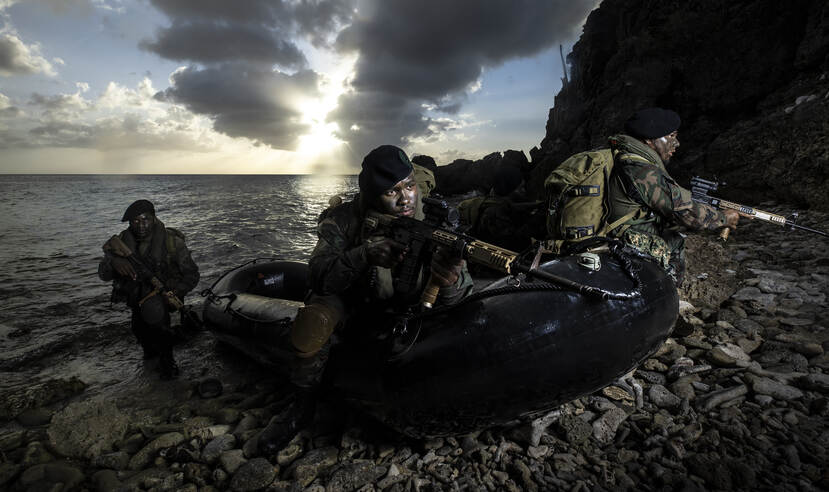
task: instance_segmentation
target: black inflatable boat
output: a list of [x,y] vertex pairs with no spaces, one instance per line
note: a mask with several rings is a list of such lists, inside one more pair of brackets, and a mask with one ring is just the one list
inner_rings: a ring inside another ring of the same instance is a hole
[[[341,397],[406,435],[420,437],[459,434],[524,418],[532,418],[559,405],[602,388],[633,369],[656,350],[668,336],[678,316],[678,297],[674,283],[657,264],[636,254],[619,250],[569,256],[541,264],[540,270],[603,290],[605,299],[585,295],[553,283],[520,276],[497,279],[457,305],[425,311],[406,318],[390,317],[384,322],[340,333],[340,342],[332,349],[326,371],[326,383]],[[282,367],[290,356],[284,340],[296,311],[307,292],[307,267],[304,263],[256,260],[230,271],[213,285],[202,315],[208,328],[221,340],[234,346],[259,362]]]

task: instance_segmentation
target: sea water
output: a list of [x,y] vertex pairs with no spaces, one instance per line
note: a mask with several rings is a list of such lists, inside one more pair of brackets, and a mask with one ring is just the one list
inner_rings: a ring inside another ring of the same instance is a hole
[[[123,304],[110,305],[110,284],[99,279],[96,272],[104,241],[127,226],[119,221],[128,205],[139,198],[154,202],[158,219],[182,232],[202,275],[199,284],[184,301],[199,307],[203,299],[197,294],[214,282],[224,271],[256,257],[306,261],[316,241],[316,219],[333,195],[349,198],[358,190],[355,176],[213,175],[0,175],[0,395],[52,379],[76,377],[88,385],[87,392],[98,393],[141,384],[148,378],[155,377],[154,369],[141,360],[141,351],[129,328],[129,309]],[[221,373],[220,362],[212,358],[208,333],[176,352],[185,379]]]

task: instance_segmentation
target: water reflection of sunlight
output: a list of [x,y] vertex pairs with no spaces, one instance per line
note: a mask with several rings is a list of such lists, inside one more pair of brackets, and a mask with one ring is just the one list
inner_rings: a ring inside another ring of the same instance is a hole
[[352,192],[353,182],[353,178],[346,176],[318,175],[306,175],[294,182],[294,193],[314,211],[318,206],[323,208],[327,206],[329,198],[334,195],[340,195],[343,199]]

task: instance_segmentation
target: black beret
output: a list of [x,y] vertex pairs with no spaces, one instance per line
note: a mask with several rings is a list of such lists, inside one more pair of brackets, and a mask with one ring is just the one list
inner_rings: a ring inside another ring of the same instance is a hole
[[403,150],[393,145],[384,145],[376,148],[366,155],[362,163],[362,168],[358,179],[360,191],[370,198],[374,198],[389,189],[412,173],[413,167],[409,159]]
[[653,139],[662,137],[678,130],[681,121],[679,115],[673,111],[654,107],[640,110],[633,114],[624,124],[625,132],[634,137],[642,139]]
[[142,199],[134,202],[129,206],[122,217],[121,222],[126,222],[131,220],[135,217],[143,213],[148,212],[155,214],[154,206],[151,202],[147,200]]

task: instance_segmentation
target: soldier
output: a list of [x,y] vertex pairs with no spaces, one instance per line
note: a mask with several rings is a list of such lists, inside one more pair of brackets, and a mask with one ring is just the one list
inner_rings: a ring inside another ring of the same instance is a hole
[[492,187],[488,195],[471,198],[459,203],[458,208],[462,224],[468,227],[465,232],[479,239],[505,248],[520,251],[530,246],[532,237],[543,237],[544,233],[542,202],[525,201],[523,190],[523,175],[517,166],[501,164],[495,174]]
[[173,336],[170,329],[171,294],[180,300],[197,285],[200,277],[198,268],[185,244],[183,233],[167,227],[156,217],[153,204],[146,200],[137,200],[128,207],[121,220],[130,226],[118,235],[140,262],[150,270],[164,285],[168,291],[159,291],[145,278],[141,278],[137,270],[128,259],[118,255],[110,240],[104,246],[105,257],[99,263],[99,277],[105,281],[113,281],[113,302],[124,301],[132,309],[131,328],[143,350],[144,360],[158,356],[162,380],[176,378],[179,370],[173,357]]
[[[298,314],[291,331],[291,345],[297,356],[290,377],[296,391],[296,399],[285,420],[273,419],[259,437],[259,450],[266,455],[279,450],[304,426],[312,420],[315,400],[314,391],[320,380],[330,346],[332,331],[358,315],[363,320],[376,313],[393,311],[412,299],[401,299],[400,292],[395,290],[396,266],[405,258],[408,246],[385,237],[363,237],[363,222],[368,210],[401,217],[424,218],[421,199],[429,193],[435,184],[431,172],[419,166],[413,166],[403,150],[391,145],[384,145],[373,150],[364,158],[359,179],[360,192],[356,199],[331,208],[318,225],[318,240],[309,262],[312,294]],[[423,267],[419,292],[430,275],[440,288],[437,303],[441,305],[451,305],[471,293],[472,281],[461,258],[452,256],[443,250],[436,250],[430,264]]]
[[681,226],[694,231],[707,230],[717,230],[725,227],[735,229],[740,215],[734,210],[720,211],[706,204],[699,203],[692,200],[690,191],[680,186],[668,173],[665,166],[679,146],[678,133],[680,118],[675,112],[659,108],[647,108],[634,113],[625,123],[625,134],[610,137],[610,145],[616,158],[608,187],[609,201],[609,216],[606,222],[611,223],[630,214],[634,215],[609,234],[658,260],[674,278],[678,286],[682,283],[685,265],[684,235],[677,229]]

